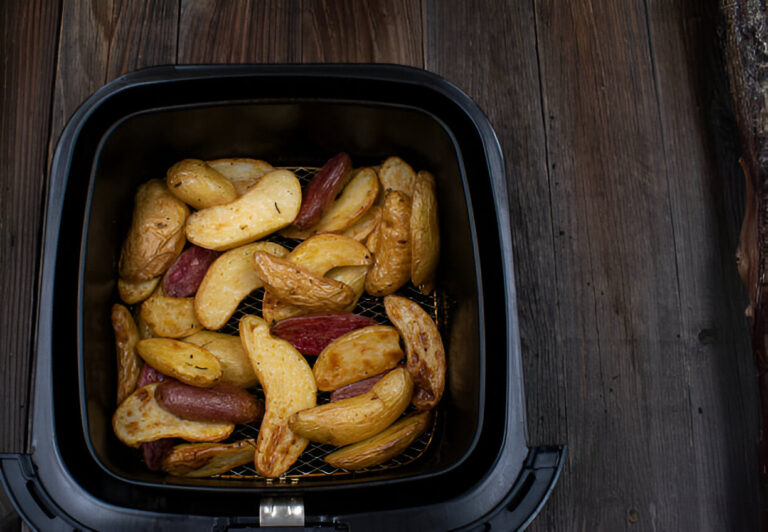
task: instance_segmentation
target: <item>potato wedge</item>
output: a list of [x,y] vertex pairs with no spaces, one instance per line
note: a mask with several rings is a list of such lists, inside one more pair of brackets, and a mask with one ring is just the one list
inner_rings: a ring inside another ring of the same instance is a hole
[[354,301],[355,295],[351,288],[340,282],[316,275],[303,268],[292,263],[285,259],[281,259],[262,251],[255,251],[254,256],[254,267],[257,274],[269,289],[271,294],[286,303],[305,308],[312,311],[322,311],[339,310],[344,308]]
[[299,213],[292,224],[299,230],[305,230],[317,224],[328,209],[334,199],[350,179],[352,166],[350,157],[345,153],[339,153],[327,161],[310,181],[304,191],[304,199]]
[[220,381],[222,373],[221,366],[217,358],[207,350],[201,347],[190,343],[168,338],[151,338],[139,341],[137,345],[137,351],[144,361],[160,372],[192,386],[209,387]]
[[147,281],[130,282],[119,278],[117,283],[119,296],[124,303],[131,305],[138,303],[150,297],[157,287],[160,281],[161,277],[158,276]]
[[131,447],[139,447],[141,443],[153,441],[163,438],[180,438],[190,441],[205,441],[216,442],[227,438],[233,432],[235,425],[231,423],[213,422],[204,422],[184,420],[168,412],[159,406],[154,397],[154,392],[159,383],[153,383],[138,389],[122,402],[113,416],[112,423],[114,432],[120,441]]
[[194,298],[180,298],[168,297],[157,291],[153,296],[143,302],[140,311],[141,317],[157,336],[169,338],[179,338],[190,335],[202,330],[203,326],[196,317],[194,310]]
[[439,257],[440,243],[439,227],[434,177],[428,172],[420,171],[415,182],[410,221],[411,243],[411,282],[424,294],[429,294],[434,288],[434,281]]
[[261,383],[265,394],[265,414],[260,427],[254,459],[254,465],[259,474],[269,477],[277,477],[289,469],[309,443],[307,439],[296,434],[289,428],[288,421],[293,413],[316,405],[316,386],[310,366],[301,354],[286,341],[271,336],[266,322],[257,316],[244,316],[240,322],[240,334],[244,348]]
[[243,195],[246,191],[258,182],[262,176],[274,170],[274,167],[266,161],[248,158],[226,158],[207,161],[208,166],[214,169],[231,181],[239,195]]
[[416,178],[416,174],[412,167],[400,157],[393,156],[386,159],[382,164],[378,171],[378,175],[382,187],[385,191],[394,190],[401,192],[410,198],[413,194],[414,185]]
[[366,292],[375,296],[382,296],[393,293],[407,282],[411,275],[411,246],[410,223],[411,201],[409,197],[403,193],[392,189],[386,194],[381,224],[373,234],[379,233],[377,237],[378,242],[374,251],[375,261],[368,273],[365,283]]
[[136,350],[136,346],[140,339],[138,329],[130,312],[124,305],[114,304],[112,308],[111,319],[114,332],[117,355],[117,404],[119,404],[135,390],[141,371],[143,363]]
[[417,303],[399,296],[390,295],[384,298],[385,312],[402,337],[405,345],[408,371],[414,378],[416,387],[413,397],[413,405],[420,410],[428,410],[435,407],[442,396],[445,384],[446,361],[444,348],[440,334],[434,321]]
[[191,297],[195,295],[209,267],[219,256],[218,252],[192,245],[184,250],[166,272],[163,278],[163,293],[170,297]]
[[234,385],[243,388],[250,388],[257,384],[258,380],[251,366],[250,361],[243,348],[240,337],[221,333],[203,330],[184,339],[184,341],[200,346],[212,353],[219,361],[222,371],[220,382]]
[[280,233],[287,238],[305,239],[315,233],[332,232],[339,232],[346,229],[362,218],[377,198],[379,190],[379,183],[375,171],[371,168],[361,168],[344,188],[339,197],[332,201],[328,209],[316,225],[302,231],[291,225]]
[[170,193],[162,180],[154,179],[139,186],[135,199],[131,226],[122,247],[119,263],[119,277],[129,282],[148,281],[163,274],[181,252],[185,243],[184,226],[190,210],[185,204]]
[[354,299],[347,307],[341,310],[347,312],[351,312],[355,307],[364,290],[365,281],[369,267],[367,266],[345,266],[332,269],[325,275],[327,278],[342,282],[351,288],[355,295]]
[[413,381],[409,373],[402,367],[388,373],[367,393],[358,396],[298,411],[290,417],[289,426],[296,434],[317,442],[340,446],[361,441],[380,432],[393,423],[410,403],[413,389]]
[[203,388],[189,385],[173,379],[169,379],[161,383],[155,390],[155,399],[162,408],[181,418],[198,421],[224,421],[239,424],[256,423],[262,419],[264,411],[263,402],[247,391],[230,384],[217,384],[208,388]]
[[341,234],[355,239],[361,242],[365,242],[368,237],[378,225],[380,221],[382,213],[382,208],[377,205],[372,205],[364,215],[353,224],[344,230]]
[[354,470],[381,464],[402,453],[429,427],[431,420],[431,411],[412,414],[398,421],[388,428],[378,434],[359,442],[340,449],[324,457],[325,461],[335,467],[350,470]]
[[255,290],[262,287],[263,283],[253,268],[253,253],[258,250],[264,251],[278,257],[283,257],[288,254],[288,250],[278,244],[270,242],[257,242],[233,249],[221,255],[209,268],[198,289],[194,299],[194,310],[196,315],[205,328],[212,330],[217,330],[224,326],[234,313],[241,301],[249,294]]
[[352,331],[368,326],[376,325],[376,321],[369,317],[350,313],[331,313],[327,314],[314,314],[287,319],[279,322],[271,328],[270,333],[289,342],[304,355],[318,355],[334,340]]
[[258,183],[237,199],[227,204],[206,208],[192,214],[188,219],[186,225],[186,236],[189,241],[204,248],[218,250],[226,250],[255,241],[290,224],[298,214],[301,203],[301,186],[293,172],[286,170],[275,170],[263,176]]
[[319,391],[332,391],[351,383],[382,373],[395,367],[403,356],[398,332],[394,327],[383,325],[372,325],[349,332],[336,339],[323,349],[312,368]]
[[224,473],[235,467],[252,462],[256,445],[256,441],[250,438],[227,444],[221,443],[192,443],[175,445],[164,457],[162,463],[162,470],[171,475],[193,478],[207,477]]
[[235,200],[238,195],[233,184],[219,172],[207,165],[204,161],[196,159],[186,159],[176,163],[166,172],[166,183],[172,194],[197,210],[229,203]]

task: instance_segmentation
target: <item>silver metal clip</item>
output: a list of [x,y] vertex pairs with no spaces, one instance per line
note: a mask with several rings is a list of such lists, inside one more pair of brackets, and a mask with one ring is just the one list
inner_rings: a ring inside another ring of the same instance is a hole
[[299,497],[263,497],[260,502],[260,510],[259,514],[261,527],[296,526],[304,527],[305,523],[305,517],[303,500]]

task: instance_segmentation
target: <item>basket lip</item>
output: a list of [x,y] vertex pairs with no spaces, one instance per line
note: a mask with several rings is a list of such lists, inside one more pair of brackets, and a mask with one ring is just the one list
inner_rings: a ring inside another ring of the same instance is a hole
[[[514,282],[512,278],[511,249],[503,158],[494,132],[484,114],[470,98],[454,85],[437,75],[420,69],[398,65],[357,65],[213,65],[150,67],[121,77],[98,90],[77,109],[61,135],[51,167],[51,182],[46,210],[44,252],[41,257],[41,301],[51,303],[53,299],[53,291],[58,228],[62,213],[62,203],[73,149],[82,130],[96,110],[114,96],[134,87],[157,83],[181,82],[186,80],[244,76],[274,76],[357,77],[361,79],[391,81],[428,87],[446,96],[465,112],[477,128],[487,159],[498,220],[502,255],[506,260],[502,266],[505,282],[505,290],[510,321],[507,333],[507,349],[511,358],[511,378],[520,381],[516,393],[522,394],[522,374],[516,375],[515,358],[519,359],[517,321],[514,306]],[[51,388],[53,380],[49,363],[39,364],[50,358],[51,326],[51,305],[41,304],[38,312],[37,341],[38,369],[34,375],[36,382],[33,430],[34,456],[39,457],[41,452],[53,452],[63,471],[67,468],[59,453],[53,421],[53,409]],[[367,481],[376,485],[389,485],[393,483],[419,480],[419,475],[404,478]],[[508,450],[510,421],[519,423],[520,419],[508,417],[504,440],[498,453]],[[323,486],[323,490],[356,488],[360,485],[353,482],[343,486]],[[163,488],[200,490],[201,486],[183,486],[162,484]],[[231,490],[264,492],[265,488],[249,488],[234,485]],[[206,490],[230,491],[228,487],[205,486]],[[130,482],[157,488],[157,483]],[[528,450],[517,445],[516,456]],[[296,489],[304,494],[309,486],[301,486]],[[39,428],[49,426],[40,438]],[[48,401],[47,407],[40,405]]]

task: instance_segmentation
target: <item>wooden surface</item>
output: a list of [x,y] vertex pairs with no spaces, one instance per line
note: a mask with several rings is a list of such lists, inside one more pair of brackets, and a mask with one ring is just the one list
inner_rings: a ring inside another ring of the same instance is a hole
[[744,193],[736,162],[738,151],[719,52],[717,7],[711,0],[551,0],[507,1],[411,0],[321,1],[63,0],[59,2],[0,1],[0,169],[0,358],[0,451],[25,451],[32,345],[30,340],[47,169],[58,134],[77,105],[99,86],[126,72],[148,65],[176,63],[385,62],[420,66],[450,79],[480,104],[496,129],[506,159],[518,290],[530,445],[569,444],[563,475],[531,530],[758,530],[761,504],[757,475],[758,401],[744,309],[747,303],[733,261]]

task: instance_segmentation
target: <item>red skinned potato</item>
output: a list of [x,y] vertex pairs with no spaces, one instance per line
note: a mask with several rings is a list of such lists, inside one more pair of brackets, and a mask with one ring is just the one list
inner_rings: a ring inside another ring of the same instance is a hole
[[372,318],[352,313],[341,313],[337,314],[316,314],[293,317],[280,321],[271,328],[271,334],[288,341],[299,351],[305,355],[319,355],[322,350],[335,339],[351,331],[376,324]]
[[140,388],[149,384],[158,382],[162,382],[170,378],[164,374],[153,367],[150,364],[144,363],[139,379],[137,383],[136,388]]
[[[384,372],[377,375],[351,383],[335,390],[331,393],[330,402],[335,402],[344,399],[361,395],[370,391],[377,382],[388,373]],[[399,364],[397,368],[405,368],[405,364]]]
[[174,445],[177,439],[172,438],[164,438],[159,440],[148,442],[141,444],[144,461],[148,468],[153,471],[157,471],[161,469],[163,461],[166,455]]
[[259,421],[263,417],[264,411],[264,404],[245,390],[229,384],[219,384],[210,388],[200,388],[192,386],[173,380],[168,380],[159,384],[155,392],[155,397],[159,405],[169,412],[181,418],[196,421],[202,421],[229,422],[239,424]]
[[292,225],[300,230],[308,229],[317,223],[349,179],[351,175],[352,166],[350,157],[345,153],[339,153],[327,161],[314,177],[310,181],[303,194],[303,202],[299,213]]
[[165,295],[171,297],[189,297],[195,294],[209,267],[216,259],[220,253],[193,245],[181,253],[181,254],[171,266],[163,279],[163,290]]

